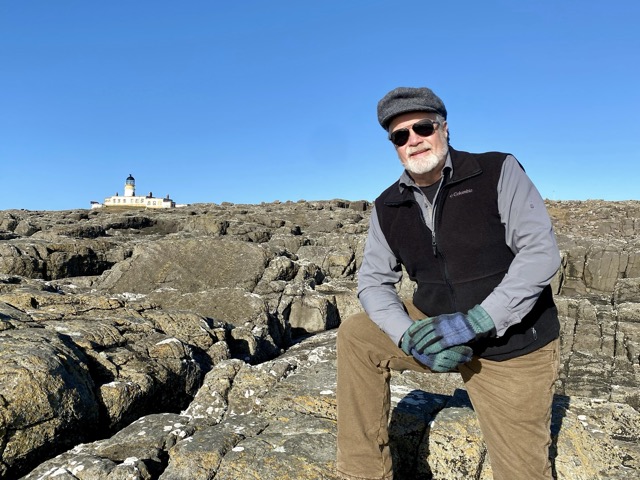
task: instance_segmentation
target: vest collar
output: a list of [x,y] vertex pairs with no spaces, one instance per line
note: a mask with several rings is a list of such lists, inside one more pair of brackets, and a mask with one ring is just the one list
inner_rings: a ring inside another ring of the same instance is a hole
[[[458,151],[449,146],[449,150],[443,171],[443,177],[446,177],[445,185],[450,185],[479,174],[482,172],[481,166],[475,157],[467,152]],[[398,188],[393,190],[387,198],[386,205],[400,204],[414,201],[412,190],[414,188],[419,188],[415,183],[406,170],[405,170],[396,184]]]

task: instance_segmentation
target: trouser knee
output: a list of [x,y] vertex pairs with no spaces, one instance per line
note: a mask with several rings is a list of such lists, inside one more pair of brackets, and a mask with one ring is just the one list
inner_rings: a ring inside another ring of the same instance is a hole
[[337,336],[337,341],[338,345],[346,345],[352,343],[357,338],[362,336],[362,332],[368,327],[370,327],[371,320],[365,312],[350,315],[345,321],[343,321],[340,325]]

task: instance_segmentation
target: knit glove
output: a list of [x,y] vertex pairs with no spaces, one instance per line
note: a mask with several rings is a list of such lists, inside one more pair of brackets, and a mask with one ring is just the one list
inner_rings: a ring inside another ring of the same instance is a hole
[[414,322],[403,334],[400,347],[409,355],[414,349],[420,354],[435,354],[456,345],[462,345],[487,335],[495,329],[495,324],[489,315],[480,305],[476,305],[465,314],[459,313],[439,315]]
[[411,352],[414,358],[434,372],[449,372],[456,369],[458,365],[465,363],[471,360],[473,353],[472,348],[464,345],[457,345],[435,354],[420,354],[414,348]]

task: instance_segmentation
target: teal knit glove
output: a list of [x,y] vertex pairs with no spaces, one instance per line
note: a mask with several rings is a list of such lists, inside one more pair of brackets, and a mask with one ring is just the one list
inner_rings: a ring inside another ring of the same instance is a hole
[[435,354],[420,354],[414,349],[411,351],[414,358],[434,372],[449,372],[455,370],[458,365],[465,363],[471,360],[473,353],[471,346],[459,345],[444,350]]
[[460,313],[444,314],[414,322],[404,333],[401,342],[401,348],[409,355],[414,349],[420,354],[435,354],[456,345],[463,345],[494,332],[495,324],[489,315],[480,305],[476,305],[465,314]]

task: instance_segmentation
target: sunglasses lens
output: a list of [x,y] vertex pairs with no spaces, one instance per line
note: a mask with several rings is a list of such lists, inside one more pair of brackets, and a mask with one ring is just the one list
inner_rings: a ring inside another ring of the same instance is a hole
[[401,129],[395,131],[390,134],[390,139],[394,145],[398,146],[402,146],[408,142],[409,136],[409,129]]
[[[411,126],[411,129],[417,134],[423,137],[427,137],[433,134],[435,130],[435,126],[438,122],[433,122],[429,120],[418,122]],[[390,134],[389,138],[395,145],[399,147],[405,145],[409,138],[410,134],[408,129],[404,128],[395,131]]]
[[432,135],[435,129],[434,123],[430,122],[419,122],[412,126],[413,131],[419,135],[425,137]]

